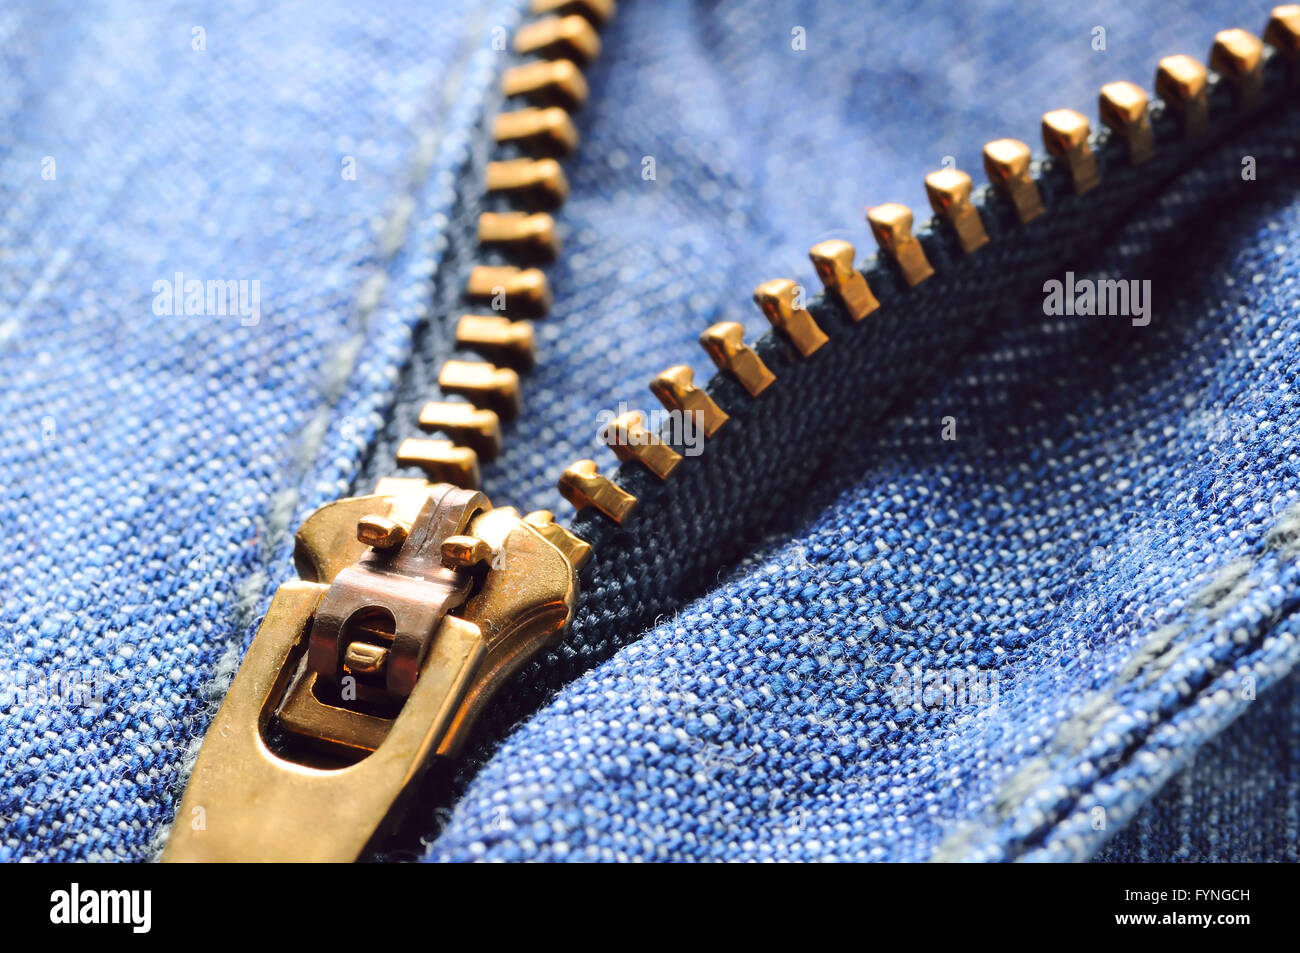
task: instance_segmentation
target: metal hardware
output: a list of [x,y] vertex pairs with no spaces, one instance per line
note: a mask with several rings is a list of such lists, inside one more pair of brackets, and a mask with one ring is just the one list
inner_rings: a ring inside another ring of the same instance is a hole
[[413,522],[403,544],[392,550],[373,550],[339,574],[315,611],[307,659],[309,667],[335,684],[343,679],[343,656],[353,641],[368,641],[371,637],[357,631],[358,621],[367,622],[383,612],[391,629],[385,640],[390,651],[384,688],[389,695],[402,698],[410,694],[434,633],[443,616],[463,602],[469,590],[471,580],[446,569],[439,558],[443,539],[461,533],[472,518],[489,505],[483,494],[443,484],[437,494],[432,493]]
[[542,209],[553,209],[564,203],[569,193],[569,186],[561,166],[556,160],[548,158],[542,159],[521,158],[488,162],[485,173],[485,189],[490,194],[505,195]]
[[494,411],[477,407],[470,403],[443,401],[433,401],[424,405],[419,416],[419,424],[424,430],[445,433],[454,441],[472,447],[482,461],[488,461],[499,455],[502,445],[500,419]]
[[1264,35],[1265,42],[1276,48],[1286,61],[1291,71],[1293,83],[1300,81],[1300,69],[1296,69],[1300,61],[1300,4],[1289,4],[1276,7],[1272,10]]
[[548,213],[506,212],[499,213],[485,212],[480,215],[478,225],[478,238],[481,246],[491,248],[495,247],[545,261],[553,260],[558,255],[560,244],[555,229],[554,219]]
[[809,312],[804,308],[798,306],[801,289],[794,281],[787,279],[774,279],[763,283],[755,289],[753,296],[755,302],[773,327],[782,332],[802,357],[809,357],[827,343],[828,339]]
[[[352,861],[374,844],[433,755],[454,756],[494,691],[529,659],[562,639],[577,598],[576,565],[532,522],[508,507],[494,509],[481,494],[439,484],[403,495],[349,498],[319,509],[300,530],[299,545],[330,547],[303,555],[302,564],[323,568],[332,575],[281,586],[204,742],[163,857],[165,861]],[[341,568],[335,540],[352,538],[362,515],[401,522],[414,510],[410,533],[399,549],[382,551],[350,543],[361,559]],[[448,569],[444,543],[471,538],[469,566]],[[373,641],[387,626],[370,624],[381,613],[393,619],[391,643]],[[187,822],[201,806],[206,822],[200,829]]]
[[1044,213],[1040,193],[1030,173],[1032,155],[1026,143],[1011,139],[999,139],[985,145],[983,154],[985,170],[991,182],[1005,194],[1015,208],[1017,217],[1021,224],[1026,224]]
[[1220,73],[1236,92],[1239,109],[1249,109],[1254,107],[1261,91],[1263,78],[1262,65],[1263,42],[1257,37],[1243,29],[1230,29],[1216,33],[1210,56],[1210,66]]
[[601,47],[599,36],[589,20],[576,14],[562,17],[548,17],[525,25],[515,33],[514,50],[521,55],[533,54],[546,58],[565,58],[584,66],[599,54]]
[[477,489],[480,484],[480,471],[477,453],[471,447],[455,445],[451,440],[436,439],[406,438],[398,448],[396,458],[399,465],[422,467],[433,482],[444,482],[463,487]]
[[1207,76],[1206,68],[1191,57],[1182,54],[1163,58],[1159,61],[1155,82],[1155,91],[1175,115],[1180,116],[1185,138],[1194,138],[1203,132],[1208,121]]
[[494,138],[501,145],[514,145],[531,154],[556,157],[569,155],[577,145],[578,134],[567,111],[557,106],[543,107],[530,107],[498,115],[494,122]]
[[571,464],[560,477],[558,488],[562,496],[577,509],[595,508],[617,523],[623,523],[632,515],[638,503],[637,498],[619,487],[606,477],[600,474],[594,461],[586,459]]
[[517,96],[545,105],[556,105],[569,110],[576,110],[582,106],[588,95],[588,85],[580,69],[572,61],[560,59],[531,62],[507,69],[502,78],[502,91],[505,96]]
[[970,201],[972,182],[969,175],[957,169],[943,169],[928,174],[925,179],[925,186],[931,206],[936,215],[953,229],[963,253],[968,254],[988,244],[988,236],[978,213]]
[[736,322],[720,322],[707,329],[700,337],[700,342],[715,365],[719,370],[729,372],[736,378],[751,396],[757,396],[775,381],[775,376],[757,354],[743,342],[743,326]]
[[521,399],[518,374],[513,370],[482,362],[448,360],[441,366],[438,383],[444,393],[463,396],[478,405],[482,405],[493,411],[502,419],[510,420],[517,416],[521,408]]
[[1154,138],[1148,115],[1148,99],[1146,93],[1138,86],[1130,82],[1120,81],[1103,85],[1099,95],[1099,113],[1102,120],[1117,136],[1127,144],[1130,164],[1138,165],[1154,157]]
[[729,418],[706,391],[693,383],[693,372],[688,365],[675,365],[660,373],[650,384],[650,390],[669,411],[677,411],[694,415],[698,424],[703,428],[706,438],[711,438]]
[[559,15],[576,14],[585,16],[596,26],[602,25],[613,15],[615,8],[615,0],[532,0],[530,11],[535,14],[555,14]]
[[382,516],[366,515],[357,523],[357,538],[361,543],[376,549],[390,549],[403,545],[408,535],[410,527],[406,524]]
[[602,430],[601,437],[620,460],[625,462],[635,460],[641,463],[661,480],[666,480],[683,460],[682,456],[644,427],[644,419],[641,413],[633,411],[618,417]]
[[472,268],[466,283],[466,295],[472,300],[490,302],[495,310],[507,311],[521,316],[538,317],[545,315],[551,306],[551,295],[545,274],[537,268],[520,268],[512,266],[499,266],[479,265]]
[[484,541],[473,536],[463,535],[454,535],[446,538],[441,545],[441,560],[443,565],[450,569],[469,569],[491,558],[493,554],[490,546]]
[[838,299],[854,322],[859,321],[879,308],[879,303],[861,274],[855,267],[856,252],[853,245],[844,240],[829,240],[818,243],[810,250],[809,256],[824,287]]
[[912,233],[913,215],[907,206],[896,203],[887,203],[869,209],[867,216],[872,233],[885,256],[894,261],[908,286],[913,287],[935,274],[922,246]]
[[535,529],[549,542],[563,553],[575,570],[581,570],[589,560],[592,552],[590,544],[573,534],[570,530],[554,521],[554,514],[548,510],[537,510],[526,515],[523,520]]
[[475,351],[500,364],[520,370],[529,370],[535,362],[535,337],[532,324],[525,320],[514,321],[502,316],[487,316],[467,314],[462,316],[457,324],[456,339],[459,346]]
[[1041,130],[1045,147],[1050,154],[1063,161],[1069,173],[1075,194],[1083,194],[1100,184],[1096,161],[1089,144],[1090,124],[1082,114],[1070,109],[1058,109],[1047,113],[1042,117]]

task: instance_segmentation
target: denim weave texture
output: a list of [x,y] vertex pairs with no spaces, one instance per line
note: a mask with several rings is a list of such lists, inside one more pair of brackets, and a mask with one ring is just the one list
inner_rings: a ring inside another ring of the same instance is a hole
[[1178,774],[1131,822],[1116,834],[1093,859],[1098,862],[1250,862],[1264,859],[1294,863],[1300,860],[1300,762],[1300,679],[1294,672],[1262,698],[1250,712],[1196,751],[1194,762]]
[[[0,555],[0,618],[10,651],[0,721],[0,858],[12,860],[144,860],[174,814],[191,757],[277,584],[292,577],[291,533],[312,509],[348,492],[419,321],[430,318],[433,273],[443,252],[443,231],[501,56],[490,48],[493,27],[512,28],[520,3],[402,3],[366,8],[344,3],[7,4],[0,12],[1,247],[0,388],[0,514],[11,540]],[[178,272],[200,280],[261,280],[263,314],[253,327],[237,316],[155,315],[153,284]],[[38,691],[50,679],[85,679],[102,703],[53,705]],[[46,156],[55,160],[53,180],[41,178]],[[355,160],[356,178],[342,177],[347,156]]]
[[[775,494],[769,538],[690,554],[691,573],[648,600],[628,578],[677,557],[670,544],[620,541],[590,518],[581,524],[609,543],[572,642],[508,690],[469,759],[447,779],[448,806],[427,797],[412,808],[424,836],[388,854],[436,859],[1088,859],[1115,833],[1108,859],[1295,856],[1294,712],[1296,515],[1294,355],[1298,337],[1296,127],[1293,115],[1215,148],[1123,219],[1112,235],[1089,233],[1084,211],[1051,233],[1089,253],[1082,275],[1152,279],[1156,315],[1147,328],[1117,318],[1044,318],[1035,291],[967,265],[976,321],[964,326],[960,300],[921,308],[915,336],[881,313],[878,393],[843,413],[844,437],[810,490]],[[491,40],[520,21],[521,3],[235,3],[12,4],[0,12],[0,421],[0,514],[12,533],[0,557],[0,615],[14,671],[0,715],[0,859],[144,860],[155,856],[201,738],[277,584],[292,577],[291,534],[308,512],[383,475],[448,356],[475,216],[502,56]],[[564,210],[553,314],[538,326],[540,367],[525,382],[526,408],[483,480],[493,502],[572,513],[553,490],[557,472],[582,455],[614,465],[592,439],[600,410],[651,406],[643,383],[672,362],[712,373],[695,337],[718,319],[765,330],[748,297],[759,280],[783,275],[814,283],[805,249],[827,236],[869,245],[862,207],[891,199],[926,209],[920,177],[950,155],[978,180],[981,143],[1006,134],[1037,144],[1039,115],[1061,105],[1094,115],[1097,86],[1124,77],[1146,87],[1159,55],[1204,52],[1218,28],[1261,29],[1266,7],[1220,0],[1174,11],[1153,2],[1072,4],[1067,11],[1010,4],[625,1],[605,34]],[[154,282],[174,276],[261,281],[261,317],[153,314]],[[895,703],[899,672],[995,686],[997,704]],[[103,700],[77,707],[14,692],[19,682],[62,673],[103,679]],[[1017,279],[1051,252],[988,250]],[[683,541],[712,538],[700,514],[677,511]],[[1259,159],[1259,181],[1240,181],[1242,150]],[[772,421],[777,436],[806,426],[788,413]],[[657,623],[650,607],[689,594]],[[1089,46],[1097,24],[1107,27],[1107,50]],[[940,439],[943,417],[955,418],[957,440]],[[1276,758],[1272,772],[1233,751]]]

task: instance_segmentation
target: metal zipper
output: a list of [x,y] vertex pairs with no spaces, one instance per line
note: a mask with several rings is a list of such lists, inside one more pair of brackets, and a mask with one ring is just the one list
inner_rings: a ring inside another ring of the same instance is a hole
[[523,61],[502,74],[502,95],[517,107],[496,116],[491,131],[499,156],[485,168],[485,206],[476,226],[481,261],[468,271],[463,297],[478,308],[457,318],[456,346],[485,360],[447,359],[437,377],[444,398],[424,406],[418,424],[432,436],[407,439],[396,449],[397,467],[421,469],[425,476],[380,478],[372,494],[329,503],[311,515],[296,534],[294,558],[301,580],[282,585],[204,741],[162,860],[353,860],[380,838],[432,755],[455,756],[489,698],[523,663],[561,639],[576,605],[578,573],[591,549],[545,510],[523,515],[511,507],[495,507],[478,491],[480,464],[501,452],[504,428],[521,410],[520,379],[536,358],[531,320],[547,313],[552,297],[542,265],[560,253],[553,212],[567,198],[568,186],[560,162],[578,143],[571,115],[588,97],[583,70],[600,52],[599,29],[614,12],[614,0],[531,0],[531,18],[514,33],[513,48]]
[[[898,394],[861,371],[875,361],[955,350],[1022,295],[1024,278],[1099,248],[1108,229],[1208,149],[1276,107],[1294,102],[1300,83],[1300,4],[1274,8],[1262,40],[1241,29],[1216,34],[1208,68],[1186,55],[1159,61],[1153,102],[1134,83],[1108,83],[1099,94],[1100,132],[1073,110],[1053,110],[1042,118],[1045,159],[1035,162],[1026,143],[997,139],[983,150],[989,187],[976,191],[967,173],[946,168],[925,177],[935,219],[915,235],[911,210],[893,203],[873,207],[866,216],[880,253],[860,270],[849,242],[820,242],[809,254],[825,292],[807,301],[793,280],[765,281],[753,296],[773,330],[749,347],[737,323],[714,324],[699,339],[719,372],[703,387],[682,364],[658,374],[650,388],[667,409],[689,415],[709,440],[707,453],[687,461],[668,434],[649,433],[638,415],[619,417],[601,435],[623,464],[612,480],[591,460],[576,461],[559,477],[559,490],[579,511],[571,528],[547,513],[492,506],[476,488],[478,455],[500,445],[499,417],[514,407],[531,336],[506,317],[469,315],[457,324],[460,343],[502,357],[502,364],[444,365],[440,384],[467,403],[429,405],[420,423],[452,437],[437,446],[403,443],[398,459],[422,465],[433,480],[382,479],[374,494],[332,502],[311,515],[298,534],[296,558],[303,581],[283,584],[206,738],[163,859],[354,860],[373,846],[434,754],[455,758],[499,687],[571,629],[584,641],[578,573],[588,594],[621,593],[606,613],[630,631],[670,606],[710,568],[735,556],[763,530],[755,511],[782,510],[816,479],[816,463],[835,451],[837,412],[879,416]],[[564,150],[574,141],[566,116],[586,92],[576,67],[599,49],[594,27],[611,14],[613,2],[533,0],[542,18],[519,30],[515,46],[548,57],[506,73],[505,92],[560,104],[498,116],[496,138],[546,152]],[[489,187],[553,203],[565,193],[558,165],[547,156],[508,160],[489,171]],[[482,242],[549,252],[554,227],[533,208],[478,223]],[[472,274],[469,296],[498,295],[540,311],[548,300],[543,278],[519,268]],[[537,692],[571,675],[558,664],[538,669]],[[576,650],[581,665],[613,650],[607,646]]]

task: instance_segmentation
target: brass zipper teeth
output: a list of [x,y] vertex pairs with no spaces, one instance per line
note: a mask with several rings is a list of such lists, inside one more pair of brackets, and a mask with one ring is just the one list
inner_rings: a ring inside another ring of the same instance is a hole
[[[492,136],[505,155],[487,164],[484,194],[510,207],[481,212],[476,230],[480,251],[499,254],[508,264],[482,263],[471,267],[464,289],[465,300],[475,308],[460,315],[454,328],[457,348],[476,354],[482,360],[447,359],[439,370],[438,383],[444,398],[426,403],[419,416],[419,427],[431,436],[406,439],[396,451],[398,465],[418,467],[432,481],[478,489],[481,464],[497,457],[503,445],[502,427],[522,411],[520,375],[531,369],[537,356],[532,321],[546,316],[553,302],[547,276],[537,265],[554,261],[561,249],[552,212],[567,198],[568,186],[559,160],[574,150],[579,139],[571,114],[584,104],[589,92],[583,70],[600,52],[599,29],[614,13],[614,0],[531,0],[531,19],[514,33],[513,49],[525,61],[506,70],[501,78],[501,94],[515,106],[494,117]],[[545,534],[568,552],[586,553],[586,546],[541,514]],[[380,481],[380,493],[406,482],[397,478]]]
[[[1258,106],[1268,57],[1281,57],[1292,89],[1300,85],[1300,4],[1274,7],[1262,40],[1241,28],[1216,33],[1207,67],[1190,56],[1170,56],[1159,61],[1155,81],[1156,95],[1178,123],[1184,139],[1206,134],[1211,69],[1230,90],[1238,116]],[[1042,119],[1041,131],[1045,152],[1065,169],[1074,194],[1083,194],[1103,185],[1093,149],[1112,137],[1125,148],[1129,165],[1139,165],[1153,158],[1156,152],[1146,93],[1133,83],[1117,82],[1101,87],[1098,112],[1109,133],[1094,135],[1085,116],[1069,108],[1050,111]],[[986,207],[983,198],[972,200],[973,181],[966,172],[948,168],[926,175],[925,188],[935,216],[930,229],[948,234],[961,255],[974,254],[991,241],[979,208]],[[913,214],[906,206],[886,202],[867,211],[868,224],[879,249],[876,262],[910,289],[936,274],[913,230]],[[988,143],[983,150],[984,169],[994,192],[1009,204],[1019,225],[1024,226],[1046,213],[1028,144],[1000,138]],[[881,274],[869,261],[863,271],[855,268],[856,251],[850,243],[834,239],[813,246],[809,256],[827,297],[839,303],[851,322],[860,322],[881,307],[863,272]],[[759,285],[753,299],[778,335],[801,360],[813,356],[828,340],[811,312],[800,304],[798,283],[779,278]],[[720,373],[733,376],[751,398],[759,398],[777,379],[756,351],[744,343],[742,325],[726,321],[706,329],[699,340]],[[557,482],[561,494],[578,510],[593,509],[617,524],[626,524],[637,510],[638,498],[600,472],[594,460],[580,460],[568,467]],[[677,472],[683,457],[657,435],[646,432],[640,414],[623,415],[602,430],[600,436],[622,462],[636,461],[663,482]],[[669,411],[697,411],[706,437],[712,437],[730,418],[705,389],[694,384],[690,368],[680,364],[659,374],[649,387]]]

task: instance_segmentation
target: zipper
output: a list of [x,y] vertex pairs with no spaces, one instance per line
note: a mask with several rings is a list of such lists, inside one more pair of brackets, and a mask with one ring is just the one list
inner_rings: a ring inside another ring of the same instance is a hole
[[545,511],[522,514],[510,507],[495,507],[478,491],[481,464],[500,454],[510,424],[521,410],[520,378],[536,360],[532,321],[549,311],[552,295],[542,266],[560,253],[553,211],[563,204],[569,190],[560,161],[578,144],[571,115],[589,95],[583,70],[600,52],[599,30],[614,12],[614,0],[532,0],[529,19],[512,38],[520,62],[503,73],[500,92],[512,105],[495,117],[491,132],[498,155],[486,165],[475,256],[461,294],[471,308],[454,323],[457,355],[443,363],[436,378],[444,398],[424,405],[417,423],[431,436],[406,438],[395,450],[398,475],[380,478],[371,494],[330,503],[310,515],[295,536],[294,559],[301,580],[281,585],[207,735],[165,849],[162,860],[354,860],[381,838],[433,754],[454,758],[491,696],[527,660],[558,643],[572,618],[577,598],[577,573],[590,557],[591,547]]
[[[467,314],[457,321],[457,342],[496,362],[447,361],[438,377],[443,392],[463,399],[427,405],[419,424],[446,437],[404,441],[396,456],[427,476],[381,478],[373,494],[332,502],[311,515],[297,534],[295,558],[302,580],[282,585],[206,738],[162,859],[355,860],[374,847],[435,755],[455,759],[474,730],[498,732],[541,696],[617,648],[605,632],[637,632],[764,535],[805,493],[842,438],[835,422],[845,411],[874,420],[899,397],[903,382],[862,372],[865,367],[938,365],[1024,297],[1025,280],[1102,248],[1128,213],[1215,145],[1295,98],[1300,84],[1300,4],[1274,8],[1262,40],[1241,29],[1217,33],[1207,67],[1187,55],[1160,60],[1152,100],[1132,82],[1108,83],[1099,93],[1100,130],[1075,110],[1052,110],[1041,119],[1046,158],[1035,161],[1028,144],[1001,138],[984,147],[987,186],[976,190],[969,174],[949,167],[924,178],[934,219],[915,233],[912,210],[890,202],[866,214],[879,253],[859,269],[855,247],[839,239],[814,245],[809,257],[824,290],[809,300],[797,282],[783,278],[759,284],[753,299],[773,329],[750,346],[739,323],[714,324],[699,339],[719,373],[701,387],[686,364],[669,367],[649,385],[664,407],[704,433],[707,451],[687,461],[679,427],[651,433],[638,413],[620,416],[600,436],[622,464],[612,479],[587,458],[565,468],[557,487],[578,513],[568,528],[547,512],[493,506],[478,490],[478,463],[500,449],[503,421],[519,411],[519,376],[535,357],[528,318],[550,307],[545,275],[528,262],[557,252],[550,214],[568,191],[557,159],[576,143],[569,114],[587,94],[581,70],[599,51],[597,28],[613,13],[613,0],[533,0],[534,19],[516,32],[515,49],[538,58],[506,72],[502,90],[532,104],[496,117],[496,142],[521,153],[489,165],[486,189],[521,206],[480,216],[477,233],[483,249],[505,250],[515,263],[475,266],[466,297],[506,306],[506,314]],[[568,651],[535,662],[512,697],[490,706],[498,689],[567,636]]]

